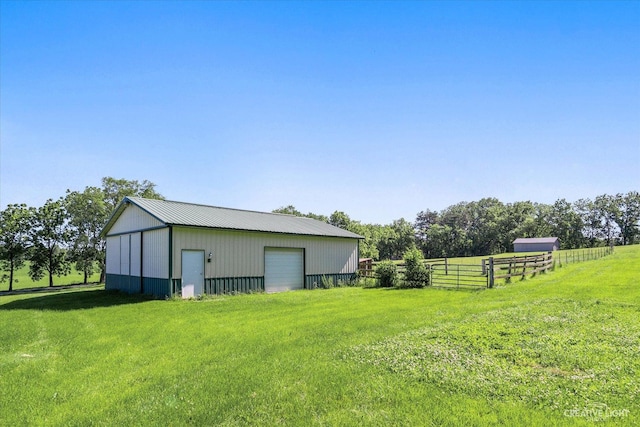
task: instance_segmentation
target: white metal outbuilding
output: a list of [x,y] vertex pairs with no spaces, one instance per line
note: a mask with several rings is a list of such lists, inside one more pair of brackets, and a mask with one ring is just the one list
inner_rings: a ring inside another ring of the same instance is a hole
[[334,280],[354,280],[358,265],[358,244],[361,236],[317,220],[287,215],[224,208],[178,202],[127,197],[118,206],[102,232],[107,241],[106,278],[106,289],[116,289],[127,292],[152,294],[157,296],[213,294],[258,291],[274,292],[315,287],[324,278]]
[[513,241],[514,248],[514,252],[543,252],[559,250],[560,248],[560,242],[558,237],[545,237],[541,238],[518,238]]

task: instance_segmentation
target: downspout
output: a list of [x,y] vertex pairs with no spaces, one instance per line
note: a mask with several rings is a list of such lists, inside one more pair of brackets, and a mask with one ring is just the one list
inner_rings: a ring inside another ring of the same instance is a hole
[[354,274],[356,279],[354,280],[358,280],[359,271],[360,267],[359,265],[360,251],[360,240],[362,239],[357,239],[357,252],[356,265],[356,269],[355,274]]
[[174,293],[173,284],[173,230],[171,226],[169,226],[169,258],[168,270],[169,280],[169,287],[168,289],[169,293],[169,297],[172,297]]
[[140,262],[139,260],[140,268],[140,293],[143,294],[144,292],[144,271],[143,256],[144,240],[143,235],[144,237],[144,233],[142,230],[140,233]]

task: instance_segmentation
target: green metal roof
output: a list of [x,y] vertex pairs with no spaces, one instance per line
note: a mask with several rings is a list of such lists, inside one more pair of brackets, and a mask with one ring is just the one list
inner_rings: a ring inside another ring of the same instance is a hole
[[103,230],[102,234],[105,236],[129,203],[137,206],[166,225],[188,226],[208,228],[265,232],[304,235],[352,238],[363,238],[362,236],[314,219],[283,214],[268,213],[226,208],[172,201],[149,199],[134,197],[125,197],[118,207],[114,212]]

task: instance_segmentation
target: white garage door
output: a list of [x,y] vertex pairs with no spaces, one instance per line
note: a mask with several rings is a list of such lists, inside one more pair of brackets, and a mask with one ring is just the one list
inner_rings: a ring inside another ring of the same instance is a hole
[[304,260],[303,249],[281,248],[265,248],[265,292],[278,292],[299,289],[303,289],[304,279]]

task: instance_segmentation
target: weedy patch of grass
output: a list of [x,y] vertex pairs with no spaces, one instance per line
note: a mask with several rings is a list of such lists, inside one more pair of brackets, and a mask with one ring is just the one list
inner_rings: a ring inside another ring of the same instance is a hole
[[199,301],[153,300],[140,296],[93,290],[0,297],[0,425],[440,425],[590,425],[597,420],[619,425],[639,423],[638,387],[640,347],[638,320],[640,313],[640,246],[618,249],[612,257],[576,264],[525,281],[476,292],[424,289],[401,290],[349,288],[206,298]]
[[632,306],[598,302],[577,302],[572,299],[539,299],[528,305],[492,310],[470,316],[458,322],[450,322],[406,332],[374,344],[356,346],[346,355],[362,363],[373,365],[412,380],[435,383],[451,393],[463,392],[478,397],[487,397],[507,402],[523,402],[530,406],[558,410],[604,400],[617,407],[640,399],[640,359],[638,355],[640,339],[640,324],[637,311]]

